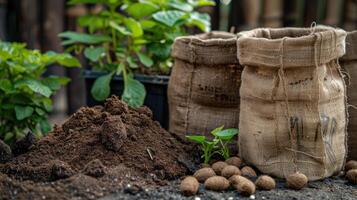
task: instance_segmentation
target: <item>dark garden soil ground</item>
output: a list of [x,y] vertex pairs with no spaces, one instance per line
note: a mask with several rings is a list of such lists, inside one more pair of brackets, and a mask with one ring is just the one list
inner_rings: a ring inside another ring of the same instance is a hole
[[116,97],[110,97],[103,106],[98,106],[91,108],[84,107],[74,114],[60,127],[55,127],[53,132],[41,139],[27,152],[16,157],[4,164],[0,164],[0,199],[36,199],[40,198],[53,199],[66,199],[73,198],[94,199],[110,193],[129,183],[138,187],[153,185],[165,185],[167,181],[176,179],[194,170],[193,156],[188,153],[192,151],[192,147],[161,128],[158,122],[153,121],[151,111],[145,107],[134,109],[130,108]]
[[[181,199],[186,198],[179,193],[179,178],[188,174],[192,174],[198,165],[197,152],[191,145],[162,129],[158,123],[152,120],[152,113],[148,108],[133,109],[129,108],[116,97],[110,97],[103,106],[98,106],[91,108],[83,108],[73,115],[61,126],[54,127],[54,131],[37,142],[28,151],[13,158],[9,161],[0,165],[0,199],[96,199],[100,198],[108,200],[113,199]],[[348,184],[340,176],[319,182],[309,183],[309,186],[300,191],[285,190],[283,181],[278,183],[279,189],[267,192],[258,191],[254,198],[259,199],[357,199],[357,187]],[[202,199],[232,199],[243,198],[233,191],[221,193],[206,191],[201,187],[198,196]]]
[[233,190],[225,192],[218,192],[208,191],[203,188],[203,185],[200,186],[199,192],[196,196],[190,197],[181,196],[179,189],[179,182],[177,181],[171,182],[169,185],[158,188],[148,189],[137,189],[135,190],[123,189],[114,194],[102,198],[99,200],[131,200],[148,199],[152,200],[165,199],[176,200],[185,199],[218,200],[250,199],[263,200],[357,200],[357,187],[347,183],[347,181],[340,177],[333,177],[322,181],[310,182],[307,187],[299,191],[290,190],[285,188],[285,181],[282,180],[278,181],[278,189],[270,191],[257,191],[255,195],[248,197],[241,196],[237,192]]

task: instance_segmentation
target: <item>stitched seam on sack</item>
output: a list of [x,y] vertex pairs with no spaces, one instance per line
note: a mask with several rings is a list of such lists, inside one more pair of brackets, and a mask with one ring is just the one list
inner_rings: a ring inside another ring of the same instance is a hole
[[189,44],[190,49],[192,58],[192,68],[190,80],[189,85],[189,92],[187,100],[187,110],[185,120],[185,134],[189,133],[188,132],[189,126],[189,116],[191,107],[192,91],[192,87],[193,77],[195,72],[196,64],[196,60],[194,46],[192,44],[192,38],[191,36],[191,40]]

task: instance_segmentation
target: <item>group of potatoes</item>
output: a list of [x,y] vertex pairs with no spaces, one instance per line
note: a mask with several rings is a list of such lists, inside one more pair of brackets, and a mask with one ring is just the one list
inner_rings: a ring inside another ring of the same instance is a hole
[[346,162],[345,168],[346,176],[345,176],[349,182],[353,184],[357,184],[357,161],[353,160]]
[[[239,157],[231,157],[224,162],[222,161],[215,162],[212,166],[204,165],[191,176],[186,177],[181,183],[180,188],[181,192],[186,196],[195,195],[198,191],[199,183],[204,183],[205,190],[222,191],[232,188],[238,191],[242,195],[249,196],[255,193],[256,189],[265,190],[271,190],[276,187],[276,183],[274,179],[267,175],[262,175],[258,177],[254,183],[247,178],[254,178],[258,176],[252,167],[246,166],[241,168],[242,162]],[[308,178],[303,174],[298,172],[288,176],[286,179],[286,186],[289,188],[298,190],[303,188],[308,182]],[[349,161],[346,165],[346,177],[351,183],[356,183],[357,179],[357,161]]]

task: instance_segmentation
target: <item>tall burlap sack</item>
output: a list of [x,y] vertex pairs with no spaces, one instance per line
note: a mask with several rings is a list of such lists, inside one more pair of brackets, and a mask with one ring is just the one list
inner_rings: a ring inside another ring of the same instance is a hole
[[346,42],[346,54],[342,57],[340,62],[341,66],[347,73],[347,79],[348,77],[347,84],[347,101],[350,105],[348,108],[349,115],[348,126],[348,159],[352,159],[357,160],[357,107],[356,109],[357,103],[357,31],[347,33]]
[[225,128],[233,128],[238,127],[239,119],[239,97],[240,77],[242,69],[238,63],[236,55],[236,35],[223,32],[213,32],[192,36],[180,37],[175,40],[172,52],[172,56],[175,60],[168,87],[169,115],[170,115],[169,126],[169,130],[183,138],[187,135],[200,134],[210,136],[209,132],[218,126],[225,125]]
[[241,97],[240,116],[239,150],[241,156],[246,163],[256,166],[261,172],[283,178],[294,172],[300,172],[304,174],[311,180],[322,179],[340,171],[344,164],[346,153],[346,123],[345,86],[337,60],[345,53],[345,40],[346,34],[343,30],[339,30],[327,27],[319,27],[314,29],[289,28],[277,29],[257,29],[241,33],[237,41],[238,47],[238,59],[244,67],[240,92]]

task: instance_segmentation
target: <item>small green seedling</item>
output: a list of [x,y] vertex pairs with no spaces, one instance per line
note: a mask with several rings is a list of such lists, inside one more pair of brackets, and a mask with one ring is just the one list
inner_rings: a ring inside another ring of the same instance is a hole
[[224,125],[215,129],[210,133],[215,136],[214,140],[218,140],[218,142],[220,145],[220,147],[217,152],[226,160],[227,159],[230,157],[230,154],[229,150],[228,145],[234,137],[234,136],[238,134],[238,129],[232,128],[227,129],[223,130]]
[[224,159],[228,159],[230,156],[228,145],[230,143],[234,136],[238,134],[238,129],[236,129],[232,128],[223,130],[224,126],[221,126],[211,131],[211,134],[215,137],[211,140],[206,139],[206,136],[199,135],[195,135],[185,136],[190,140],[196,142],[200,144],[203,152],[202,158],[204,158],[204,163],[208,163],[211,159],[212,156],[216,153],[220,154]]
[[196,142],[202,145],[201,149],[202,147],[203,155],[200,157],[204,158],[204,163],[208,163],[213,155],[214,155],[215,151],[214,150],[216,147],[217,142],[215,141],[210,141],[206,140],[206,137],[201,135],[192,135],[190,136],[185,136],[190,140]]

